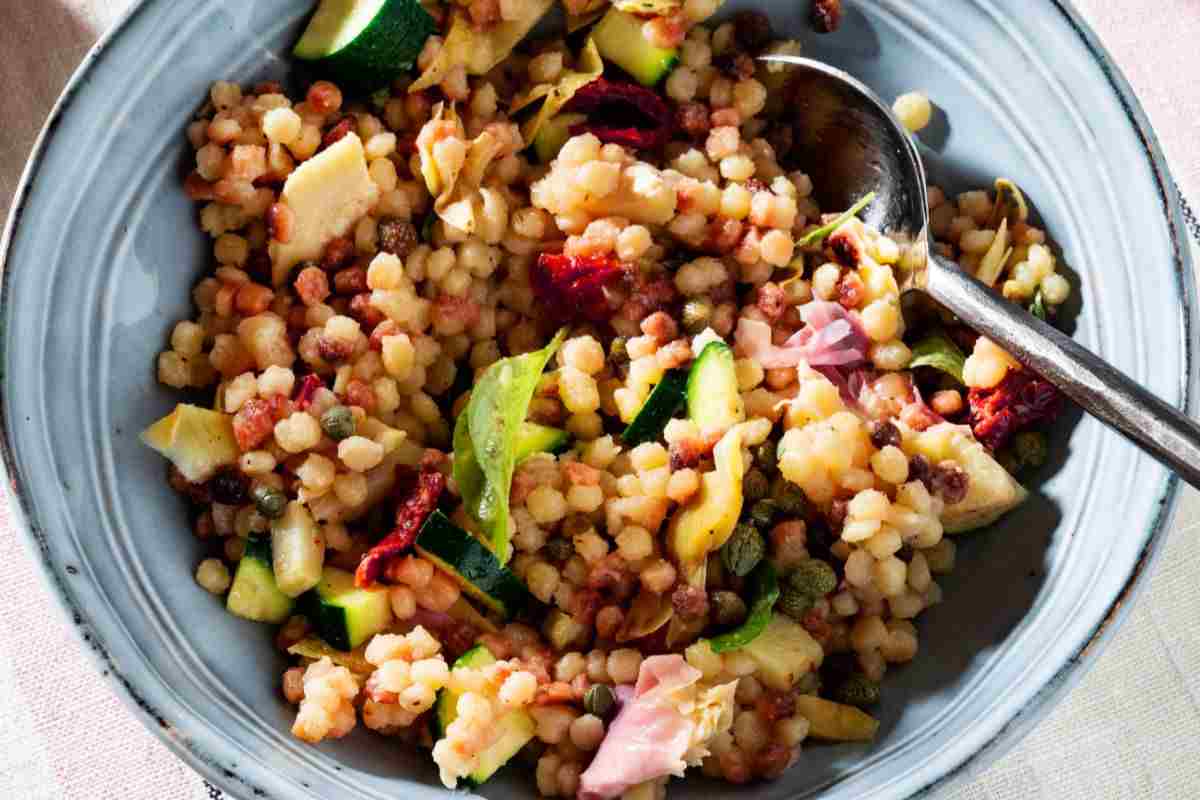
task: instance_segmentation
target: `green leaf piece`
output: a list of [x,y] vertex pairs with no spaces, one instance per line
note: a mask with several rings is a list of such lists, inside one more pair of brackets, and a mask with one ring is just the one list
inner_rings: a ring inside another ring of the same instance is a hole
[[912,349],[912,356],[908,365],[909,369],[926,366],[935,368],[952,376],[959,382],[963,383],[963,369],[966,357],[953,341],[944,334],[937,333],[920,340]]
[[765,630],[771,619],[773,609],[780,596],[780,590],[776,570],[770,562],[763,560],[749,577],[751,604],[746,619],[738,628],[708,640],[714,653],[720,653],[744,647],[755,639]]
[[871,192],[855,203],[852,207],[828,224],[809,232],[796,242],[796,247],[801,248],[820,243],[846,222],[855,217],[875,199],[875,193]]
[[489,535],[492,548],[501,562],[506,564],[511,554],[508,529],[510,487],[517,458],[518,435],[542,372],[565,338],[565,328],[542,350],[500,360],[491,366],[473,387],[470,400],[456,421],[453,442],[455,455],[454,476],[467,510]]

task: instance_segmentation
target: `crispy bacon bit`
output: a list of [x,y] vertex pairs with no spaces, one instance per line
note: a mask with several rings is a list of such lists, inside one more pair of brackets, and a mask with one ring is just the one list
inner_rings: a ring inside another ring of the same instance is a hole
[[703,247],[704,250],[723,254],[731,252],[738,244],[742,237],[744,227],[742,222],[725,217],[717,216],[711,219],[708,226],[707,238]]
[[302,411],[306,411],[311,406],[316,390],[325,386],[324,382],[320,377],[315,374],[310,373],[303,378],[295,391],[294,401],[296,409]]
[[203,201],[214,199],[213,184],[207,181],[194,170],[185,178],[184,185],[185,192],[191,200]]
[[410,222],[392,217],[383,217],[378,224],[379,250],[393,254],[402,259],[406,258],[421,243],[415,226]]
[[564,107],[564,111],[587,114],[587,121],[571,127],[570,134],[575,135],[590,132],[605,143],[614,143],[635,149],[654,150],[663,146],[669,140],[673,126],[673,114],[658,93],[632,83],[616,82],[598,78],[580,89]]
[[[174,465],[170,463],[168,473],[169,486],[178,493],[187,497],[193,502],[199,505],[206,505],[212,502],[212,496],[208,484],[203,482],[189,482]],[[208,521],[211,525],[211,515]]]
[[1023,369],[1010,369],[1005,377],[996,387],[989,389],[972,388],[969,393],[970,423],[977,439],[993,450],[1003,447],[1016,433],[1040,423],[1053,421],[1063,409],[1064,398],[1057,388],[1031,371]]
[[818,33],[833,33],[839,28],[842,16],[841,0],[813,0],[811,16],[814,27]]
[[848,272],[838,284],[838,302],[847,310],[858,308],[862,303],[866,292],[864,283],[856,272]]
[[328,147],[339,141],[350,132],[354,126],[354,117],[346,116],[324,134],[322,141],[323,147]]
[[[363,292],[351,298],[348,309],[349,315],[359,321],[363,328],[375,329],[385,321],[385,315],[371,303],[371,292]],[[377,346],[372,349],[379,349]]]
[[562,681],[557,681],[539,686],[533,702],[537,706],[570,704],[575,698],[575,693],[570,684]]
[[757,713],[768,723],[772,723],[781,719],[792,716],[795,712],[795,700],[792,694],[768,690],[762,693],[756,701],[755,706]]
[[338,271],[334,276],[334,289],[337,294],[346,295],[355,295],[368,290],[367,279],[367,270],[362,267],[350,267]]
[[671,444],[669,450],[670,470],[676,471],[688,468],[695,468],[703,458],[710,454],[713,448],[713,444],[702,439],[682,439]]
[[376,402],[374,390],[368,383],[356,378],[350,380],[347,384],[345,392],[346,402],[350,405],[360,407],[369,413],[374,410]]
[[844,225],[828,237],[828,244],[835,261],[843,267],[852,268],[857,268],[861,261],[862,251],[861,243],[857,236]]
[[235,415],[232,423],[236,441],[242,451],[252,450],[272,435],[275,422],[272,403],[268,400],[260,398],[252,398],[244,402]]
[[329,296],[330,290],[327,274],[317,266],[307,266],[300,271],[294,282],[294,286],[300,299],[305,306],[310,306],[322,303]]
[[572,595],[569,612],[573,619],[581,625],[590,626],[594,621],[596,614],[603,603],[600,591],[593,589],[585,589],[576,592]]
[[612,553],[601,559],[591,570],[588,575],[586,584],[587,588],[601,593],[601,597],[623,600],[631,596],[637,584],[637,578],[631,572],[626,569],[626,563],[617,553]]
[[708,108],[704,104],[697,102],[685,102],[676,107],[676,126],[692,140],[701,140],[708,136],[710,128]]
[[446,479],[441,473],[434,471],[423,471],[419,476],[413,493],[401,503],[396,512],[396,524],[392,531],[367,552],[359,564],[355,576],[356,587],[364,588],[372,586],[380,577],[389,561],[408,552],[425,520],[436,507],[437,502],[446,485]]
[[639,323],[653,312],[664,309],[677,301],[679,295],[670,276],[650,280],[634,265],[624,265],[625,275],[624,285],[629,297],[619,311],[621,318]]
[[442,325],[460,326],[464,328],[469,328],[476,324],[481,313],[481,309],[478,303],[468,297],[459,297],[442,292],[434,301],[431,311],[431,318],[436,329],[441,330]]
[[543,252],[530,270],[530,280],[535,293],[546,311],[557,316],[564,321],[577,316],[596,322],[604,322],[612,316],[612,310],[603,289],[623,275],[621,262],[610,256],[568,256],[558,253]]
[[321,267],[328,271],[335,271],[349,265],[354,258],[356,249],[353,241],[345,237],[338,237],[333,239],[325,246],[321,261]]
[[599,485],[600,473],[598,469],[579,461],[564,461],[559,464],[568,483],[572,485],[587,486]]
[[322,332],[317,337],[317,349],[320,356],[324,361],[332,364],[349,358],[354,349],[354,344],[348,341],[331,337]]
[[786,301],[786,295],[783,289],[773,282],[767,282],[757,289],[756,306],[767,318],[770,323],[777,323],[787,306]]
[[672,594],[671,600],[675,613],[684,618],[696,619],[704,617],[708,614],[709,604],[707,594],[703,588],[691,586],[679,583]]

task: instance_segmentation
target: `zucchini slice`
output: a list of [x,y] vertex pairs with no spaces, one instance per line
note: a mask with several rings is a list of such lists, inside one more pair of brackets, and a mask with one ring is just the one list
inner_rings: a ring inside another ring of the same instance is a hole
[[340,81],[368,91],[385,86],[394,78],[412,68],[428,37],[436,28],[434,21],[417,0],[323,0],[292,52],[299,59],[311,62]]
[[[488,780],[497,770],[505,764],[533,738],[537,727],[530,714],[523,710],[516,710],[502,717],[496,724],[500,736],[489,747],[480,754],[478,766],[464,781],[468,786],[476,787]],[[460,695],[448,689],[443,689],[439,692],[434,717],[434,733],[437,738],[444,737],[446,730],[457,716],[457,705]],[[465,667],[478,668],[496,662],[494,656],[482,645],[477,645],[454,662],[453,668]]]
[[652,46],[642,34],[643,19],[614,8],[610,9],[593,30],[592,36],[604,61],[615,64],[645,86],[655,86],[679,61],[678,50],[674,48],[666,49]]
[[291,614],[294,601],[277,587],[272,567],[272,557],[270,542],[264,538],[253,538],[247,540],[243,557],[239,562],[226,604],[227,610],[234,615],[254,621],[273,623],[283,623]]
[[702,432],[725,431],[745,419],[744,405],[739,392],[733,352],[725,342],[714,341],[708,343],[693,364],[688,377],[687,392],[688,415],[698,426]]
[[622,441],[627,446],[632,447],[645,442],[659,440],[667,423],[684,405],[687,399],[688,371],[675,369],[668,371],[654,388],[641,408],[622,434]]
[[522,425],[517,435],[515,457],[517,463],[536,453],[544,452],[557,454],[565,450],[570,438],[569,434],[564,430],[526,421]]
[[321,639],[338,650],[351,651],[374,635],[388,628],[393,620],[388,590],[384,588],[361,589],[356,587],[353,573],[332,567],[324,567],[320,583],[301,597],[300,605]]
[[416,550],[457,581],[464,591],[489,608],[509,619],[532,600],[527,588],[512,572],[500,564],[494,553],[471,534],[453,524],[442,512],[436,510],[431,513],[422,526],[415,543]]

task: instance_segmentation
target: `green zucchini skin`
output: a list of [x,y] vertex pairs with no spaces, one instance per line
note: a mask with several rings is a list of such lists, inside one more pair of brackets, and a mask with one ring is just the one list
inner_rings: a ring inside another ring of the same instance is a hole
[[610,9],[594,28],[592,34],[598,50],[605,61],[617,65],[644,86],[653,87],[672,70],[679,60],[678,50],[659,48],[648,43],[642,34],[642,20],[634,15],[619,10],[614,7]]
[[432,18],[416,0],[385,0],[373,19],[346,45],[336,52],[320,54],[306,48],[304,36],[293,51],[297,58],[308,61],[341,84],[366,92],[385,87],[394,79],[412,68],[428,37],[436,31],[436,24]]
[[532,602],[532,598],[524,584],[509,570],[500,564],[494,553],[472,535],[452,523],[442,512],[434,510],[425,521],[415,543],[416,550],[457,581],[464,591],[491,609],[510,619]]
[[247,539],[243,556],[239,562],[226,602],[227,611],[237,616],[257,622],[281,623],[289,617],[294,605],[293,600],[279,590],[274,578],[270,540],[264,537]]
[[[537,725],[525,710],[516,710],[502,717],[494,723],[501,732],[496,741],[480,755],[479,764],[475,771],[462,779],[467,787],[476,788],[489,779],[533,738]],[[457,705],[460,695],[444,688],[439,692],[432,723],[434,739],[443,738],[447,729],[457,716]],[[453,664],[453,668],[467,667],[478,668],[494,663],[496,659],[484,645],[477,645],[458,658]]]
[[299,607],[324,641],[337,650],[350,651],[392,623],[392,616],[387,591],[379,589],[362,589],[355,587],[353,574],[327,565],[323,570],[321,583],[300,597]]
[[622,440],[625,445],[632,447],[645,442],[656,441],[661,438],[664,429],[668,421],[683,408],[687,400],[688,370],[674,369],[665,373],[662,379],[653,389],[641,408],[622,434]]

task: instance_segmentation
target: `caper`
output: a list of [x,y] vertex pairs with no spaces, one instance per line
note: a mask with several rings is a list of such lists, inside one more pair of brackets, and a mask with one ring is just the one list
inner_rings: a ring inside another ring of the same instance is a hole
[[789,481],[781,477],[772,487],[771,498],[775,503],[780,512],[789,516],[803,516],[807,508],[807,499],[802,489]]
[[760,471],[756,469],[750,469],[745,475],[743,479],[743,494],[746,500],[754,501],[762,499],[768,494],[770,487],[768,478]]
[[287,499],[283,492],[265,484],[261,484],[254,487],[251,493],[256,508],[258,512],[269,519],[276,519],[283,515],[287,504]]
[[320,422],[323,431],[331,438],[339,441],[354,435],[356,428],[355,418],[349,407],[341,405],[335,405],[322,414]]
[[575,551],[574,545],[571,540],[561,537],[555,537],[546,542],[542,551],[545,558],[552,563],[562,563],[571,558]]
[[801,560],[787,575],[786,580],[789,585],[814,598],[823,597],[836,589],[838,582],[837,574],[827,562],[814,558]]
[[605,684],[595,684],[586,691],[584,698],[584,708],[586,712],[603,719],[609,715],[615,704],[615,697],[611,688]]
[[731,591],[723,590],[712,594],[711,599],[713,620],[716,625],[723,627],[731,627],[739,624],[745,620],[747,613],[746,603],[735,593]]
[[1045,464],[1048,456],[1048,445],[1047,438],[1044,433],[1033,431],[1018,433],[1014,440],[1013,449],[1017,460],[1022,467],[1036,469]]
[[777,447],[775,442],[769,440],[754,448],[753,455],[755,465],[766,474],[772,474],[777,468]]
[[766,547],[763,537],[752,525],[743,523],[737,525],[728,540],[721,548],[722,563],[730,573],[738,577],[745,577],[755,568],[765,555]]
[[630,359],[627,350],[627,339],[624,337],[615,337],[610,344],[609,353],[609,361],[615,366],[621,366],[628,363]]
[[754,503],[749,512],[749,520],[753,525],[761,530],[769,529],[774,523],[776,517],[779,510],[777,505],[772,499],[763,499]]
[[880,697],[880,685],[861,673],[854,673],[836,687],[833,693],[833,698],[840,703],[861,707],[869,706],[878,702]]
[[802,591],[788,584],[782,587],[776,609],[797,621],[801,621],[806,613],[816,604],[814,598],[806,592]]
[[714,312],[713,304],[708,299],[692,299],[685,303],[682,310],[682,323],[686,332],[693,335],[699,334],[708,327]]

